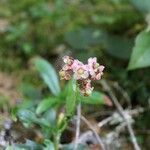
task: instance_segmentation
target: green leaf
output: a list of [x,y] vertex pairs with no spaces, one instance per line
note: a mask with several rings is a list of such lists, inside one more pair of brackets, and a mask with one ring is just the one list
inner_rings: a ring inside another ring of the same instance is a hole
[[16,149],[14,150],[39,150],[43,149],[43,146],[35,142],[30,140],[26,140],[26,143],[24,144],[15,144],[12,146]]
[[138,9],[143,12],[147,13],[150,12],[150,0],[130,0],[133,5]]
[[131,51],[132,53],[132,49],[134,42],[134,40],[132,39],[123,38],[120,36],[108,35],[104,37],[104,43],[105,49],[107,52],[109,54],[117,58],[124,59],[129,59],[130,57]]
[[24,124],[25,125],[27,126],[25,127],[30,127],[30,125],[34,123],[40,125],[41,127],[45,126],[46,127],[50,127],[51,126],[49,122],[44,118],[38,118],[34,112],[26,109],[21,109],[18,111],[18,115],[20,119]]
[[54,145],[51,141],[46,139],[44,142],[44,143],[46,147],[44,147],[44,150],[55,150]]
[[134,46],[132,54],[130,60],[128,67],[129,70],[132,70],[138,68],[146,67],[150,66],[150,32],[144,31],[140,33],[137,37],[135,42],[135,46]]
[[74,109],[75,111],[76,99],[77,89],[76,85],[76,81],[75,80],[71,80],[68,84],[66,90],[67,94],[66,101],[66,111],[68,116],[69,116],[73,115]]
[[13,150],[13,146],[8,145],[5,150]]
[[10,146],[6,146],[8,147],[4,150],[15,150],[13,149],[18,150],[31,150],[29,146],[27,146],[24,144],[16,144],[12,146],[8,145]]
[[46,98],[40,102],[36,110],[36,114],[40,114],[46,111],[50,108],[59,101],[58,100],[58,99],[53,97],[50,97]]
[[21,109],[19,110],[18,111],[18,115],[21,121],[29,123],[36,122],[37,120],[37,118],[34,112],[31,111],[26,109]]
[[22,83],[19,88],[24,97],[31,99],[41,99],[41,92],[31,84],[26,83]]
[[66,33],[65,38],[66,42],[73,48],[77,50],[84,50],[88,48],[96,45],[99,44],[100,41],[103,35],[103,33],[101,30],[98,35],[96,33],[95,35],[95,30],[91,28],[83,28],[82,30],[82,28],[71,32]]
[[41,75],[41,76],[45,82],[48,86],[51,91],[54,95],[59,95],[60,91],[60,87],[58,79],[58,77],[55,70],[52,65],[45,60],[41,58],[39,58],[35,60],[35,66],[37,70],[38,70]]
[[27,139],[26,141],[26,145],[30,147],[31,150],[41,150],[42,149],[42,145],[39,144],[33,141]]
[[55,109],[51,108],[52,109],[47,110],[43,115],[42,117],[46,119],[50,124],[52,126],[56,127],[56,116],[57,114]]
[[[62,150],[73,150],[74,146],[74,144],[67,144],[63,146]],[[77,149],[80,150],[87,150],[88,149],[87,145],[79,144],[78,143]]]
[[82,103],[89,104],[93,104],[94,105],[101,104],[99,105],[104,104],[105,104],[105,94],[95,91],[93,91],[93,93],[89,96],[86,97],[81,95],[80,95],[79,99],[80,98]]

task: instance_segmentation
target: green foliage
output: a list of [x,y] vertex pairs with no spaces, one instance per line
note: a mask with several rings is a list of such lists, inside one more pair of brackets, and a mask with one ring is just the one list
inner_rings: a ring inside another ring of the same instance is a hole
[[41,76],[51,91],[54,95],[59,95],[60,91],[59,80],[58,82],[58,77],[55,70],[54,69],[51,64],[49,64],[46,60],[39,58],[35,60],[35,64],[36,68],[39,72]]
[[[64,150],[72,150],[74,146],[73,144],[70,144],[65,146],[61,149]],[[86,145],[80,144],[79,143],[77,149],[80,150],[87,150],[88,149]]]
[[106,52],[114,57],[122,59],[129,59],[133,45],[133,39],[129,38],[128,39],[120,36],[108,35],[107,36],[104,42],[106,50]]
[[129,64],[128,69],[132,70],[133,69],[139,68],[146,67],[150,66],[150,32],[148,31],[144,31],[140,33],[137,37],[135,43],[135,48],[134,46],[133,50]]
[[23,122],[26,127],[30,127],[33,123],[40,125],[42,127],[50,127],[50,124],[47,119],[40,117],[42,118],[37,117],[35,113],[34,112],[27,109],[20,109],[18,112],[18,116],[22,122]]
[[[82,97],[74,86],[75,84],[73,80],[67,84],[60,86],[57,74],[52,65],[42,58],[35,59],[34,64],[36,69],[51,92],[41,86],[41,81],[39,84],[39,78],[30,69],[30,60],[35,56],[45,57],[53,62],[58,58],[67,53],[71,50],[71,54],[82,60],[87,60],[87,57],[96,56],[99,62],[106,66],[104,77],[117,82],[127,93],[131,97],[131,104],[148,107],[149,94],[149,69],[141,69],[150,65],[150,49],[149,45],[150,41],[150,33],[142,30],[146,28],[145,27],[144,17],[150,12],[150,0],[88,0],[84,1],[42,0],[13,0],[9,1],[1,0],[0,5],[0,69],[6,71],[10,74],[12,72],[18,71],[16,77],[18,80],[18,76],[25,76],[22,71],[26,70],[29,74],[31,80],[27,79],[29,83],[21,83],[20,89],[25,99],[12,110],[12,117],[16,122],[18,117],[25,127],[32,128],[36,128],[42,133],[44,140],[39,144],[34,141],[27,140],[24,144],[15,145],[15,150],[46,149],[55,149],[59,142],[60,136],[67,127],[69,119],[68,118],[74,115],[77,103],[81,101],[84,108],[88,105],[94,105],[102,106],[105,102],[105,94],[101,92],[96,91],[89,97]],[[7,97],[1,96],[0,103],[1,108],[7,106],[9,102]],[[126,69],[130,55],[131,57],[128,67],[129,70],[140,68],[139,70],[128,72]],[[73,144],[68,144],[63,147],[63,150],[72,149]],[[140,120],[139,129],[144,128],[146,123]],[[88,149],[83,145],[79,145],[78,149]],[[148,121],[148,114],[141,116]],[[60,45],[64,46],[66,50],[59,49]],[[134,39],[137,35],[134,48]],[[139,9],[143,13],[137,13]],[[6,149],[12,149],[11,145]],[[96,89],[100,88],[97,85]]]
[[145,13],[149,13],[150,11],[150,1],[148,0],[141,0],[143,1],[139,0],[130,0],[135,7],[137,8],[141,11]]
[[[6,67],[3,68],[3,70],[20,68],[25,65],[24,62],[29,58],[35,55],[49,56],[60,53],[54,50],[59,44],[63,44],[67,43],[69,48],[86,50],[86,54],[90,53],[87,50],[93,51],[93,47],[101,47],[100,39],[104,39],[103,34],[97,37],[97,30],[105,30],[111,33],[121,32],[124,35],[126,31],[126,28],[129,28],[135,24],[140,22],[141,18],[131,7],[129,3],[125,1],[115,1],[105,0],[97,1],[93,2],[89,1],[84,2],[78,1],[74,3],[72,2],[44,0],[23,0],[19,2],[17,0],[13,0],[8,4],[2,1],[0,3],[0,10],[4,9],[7,14],[1,12],[2,20],[8,20],[8,25],[5,26],[5,30],[1,34],[0,32],[1,39],[0,43],[1,47],[0,56],[6,58],[5,62]],[[111,49],[115,50],[112,45],[108,47],[110,53]],[[119,50],[115,52],[112,53],[116,56]],[[16,63],[12,63],[13,61],[15,56]],[[3,62],[0,61],[0,65],[3,66]],[[124,32],[121,31],[123,28]],[[121,47],[121,49],[125,46]]]
[[105,97],[106,95],[100,92],[96,91],[95,91],[92,93],[93,94],[87,97],[82,96],[78,97],[80,98],[82,103],[96,105],[101,105],[105,103]]
[[7,146],[6,150],[13,150],[15,147],[15,150],[42,150],[40,149],[47,150],[54,150],[54,146],[52,142],[51,141],[46,139],[44,142],[44,146],[35,142],[30,140],[26,140],[26,143],[24,144],[13,144],[13,146],[9,145],[10,146]]
[[107,32],[104,30],[88,28],[82,28],[77,30],[69,32],[66,34],[65,39],[68,44],[75,49],[81,52],[81,51],[85,53],[85,50],[90,48],[95,47],[99,45],[102,45],[107,53],[114,57],[122,59],[129,59],[132,49],[134,42],[133,38],[128,38],[111,34]]
[[39,104],[36,110],[36,114],[40,114],[44,112],[53,107],[54,107],[54,106],[58,101],[60,99],[58,99],[54,97],[49,97],[47,98],[42,100]]
[[[93,92],[92,96],[86,97],[80,95],[76,81],[72,79],[68,83],[64,89],[65,90],[60,90],[60,88],[58,78],[55,70],[51,64],[47,61],[43,59],[39,58],[34,61],[35,63],[36,68],[39,72],[41,74],[42,78],[49,87],[52,92],[54,96],[49,96],[36,101],[36,104],[34,100],[38,97],[32,96],[30,96],[30,92],[36,93],[36,89],[29,85],[25,86],[24,84],[23,89],[24,93],[28,99],[29,100],[25,100],[19,105],[13,109],[12,110],[12,116],[15,121],[18,116],[19,119],[23,124],[26,128],[30,128],[34,126],[34,125],[38,126],[40,131],[43,133],[44,139],[50,138],[53,141],[47,140],[43,141],[43,144],[46,146],[42,148],[46,150],[56,148],[59,144],[59,140],[62,133],[66,128],[69,120],[68,118],[72,117],[75,113],[75,109],[79,102],[81,102],[84,104],[96,105],[100,105],[104,104],[105,95],[103,93],[97,92]],[[32,146],[32,149],[37,149],[33,146],[37,146],[35,142],[29,141],[28,140],[25,144],[17,145],[17,147],[30,149]],[[59,109],[60,108],[64,106],[65,104],[65,112],[61,113],[58,113]],[[67,146],[63,149],[69,149],[70,146]],[[30,87],[27,91],[25,87]],[[81,149],[83,149],[82,147],[81,145]]]
[[45,146],[43,150],[55,150],[54,145],[50,140],[45,140],[44,145],[45,143],[46,147]]
[[[75,49],[79,50],[83,50],[88,49],[88,48],[96,45],[100,40],[99,41],[100,35],[101,34],[103,33],[98,34],[98,36],[95,34],[94,33],[95,30],[91,29],[93,28],[84,28],[82,29],[77,29],[77,30],[66,33],[65,38],[66,42],[72,47]],[[101,36],[102,38],[102,35]]]
[[78,89],[76,88],[78,88],[76,84],[77,84],[75,80],[71,80],[68,84],[67,88],[65,89],[66,91],[66,115],[69,116],[73,115],[75,108],[77,104],[77,95]]

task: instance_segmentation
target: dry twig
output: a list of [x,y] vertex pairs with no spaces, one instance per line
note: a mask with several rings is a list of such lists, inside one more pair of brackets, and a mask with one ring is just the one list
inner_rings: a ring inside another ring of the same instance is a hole
[[84,121],[94,134],[97,140],[100,145],[102,150],[106,150],[105,148],[105,144],[104,146],[103,142],[100,137],[95,130],[88,120],[83,116],[81,116],[81,119]]
[[104,88],[110,95],[118,111],[122,117],[123,119],[126,123],[130,136],[135,150],[141,150],[141,149],[138,144],[134,133],[132,127],[125,114],[124,115],[124,111],[122,107],[118,101],[116,97],[113,93],[110,86],[109,86],[105,80],[101,80],[101,83]]

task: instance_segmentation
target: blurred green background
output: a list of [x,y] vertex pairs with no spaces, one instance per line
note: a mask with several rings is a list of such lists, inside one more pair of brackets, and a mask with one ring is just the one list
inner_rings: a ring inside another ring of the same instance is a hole
[[[65,55],[71,55],[83,61],[90,57],[96,56],[99,62],[106,66],[104,78],[117,83],[126,91],[130,98],[130,102],[133,107],[141,106],[145,109],[144,113],[137,118],[135,126],[141,131],[138,136],[139,140],[143,146],[146,142],[146,148],[150,148],[148,143],[150,128],[149,110],[150,106],[150,71],[149,67],[150,63],[150,0],[0,0],[0,72],[1,76],[0,81],[4,80],[4,84],[9,81],[9,77],[13,78],[14,83],[19,91],[25,91],[24,88],[30,90],[30,85],[33,87],[37,87],[45,92],[45,87],[39,80],[38,75],[32,67],[32,60],[35,58],[40,56],[46,59],[54,65],[58,72],[62,62],[61,58]],[[6,94],[3,94],[3,89],[0,88],[0,94],[7,99],[11,99],[6,88]],[[125,108],[127,104],[123,102]]]

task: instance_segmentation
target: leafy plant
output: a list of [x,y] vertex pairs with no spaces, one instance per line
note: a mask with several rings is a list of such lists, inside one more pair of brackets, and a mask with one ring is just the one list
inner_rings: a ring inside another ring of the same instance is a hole
[[[26,100],[16,108],[14,108],[12,112],[13,117],[13,119],[16,113],[18,117],[25,127],[30,128],[34,125],[37,125],[43,134],[44,138],[43,145],[40,146],[42,146],[44,150],[53,149],[58,149],[60,142],[60,138],[62,133],[67,126],[71,117],[74,115],[77,104],[80,100],[83,104],[90,104],[97,105],[97,104],[101,105],[105,103],[104,101],[105,99],[105,94],[98,92],[93,92],[93,94],[87,98],[79,94],[78,90],[77,89],[75,80],[71,80],[64,89],[65,90],[60,89],[60,87],[57,74],[55,70],[50,63],[49,63],[45,60],[41,58],[37,58],[34,62],[35,62],[35,67],[40,74],[42,78],[47,85],[52,95],[49,96],[44,98],[36,104],[32,101],[30,100]],[[38,145],[39,144],[35,142],[26,140],[28,141],[24,144],[17,144],[16,146],[16,150],[18,147],[26,149],[31,149],[35,150]],[[65,112],[62,112],[58,113],[60,108],[64,106],[65,104]],[[64,146],[64,150],[69,149],[70,145],[66,146],[68,145]]]
[[135,45],[133,49],[133,50],[129,64],[128,69],[131,70],[133,69],[146,67],[150,66],[150,32],[148,31],[142,31],[137,37],[135,41]]

